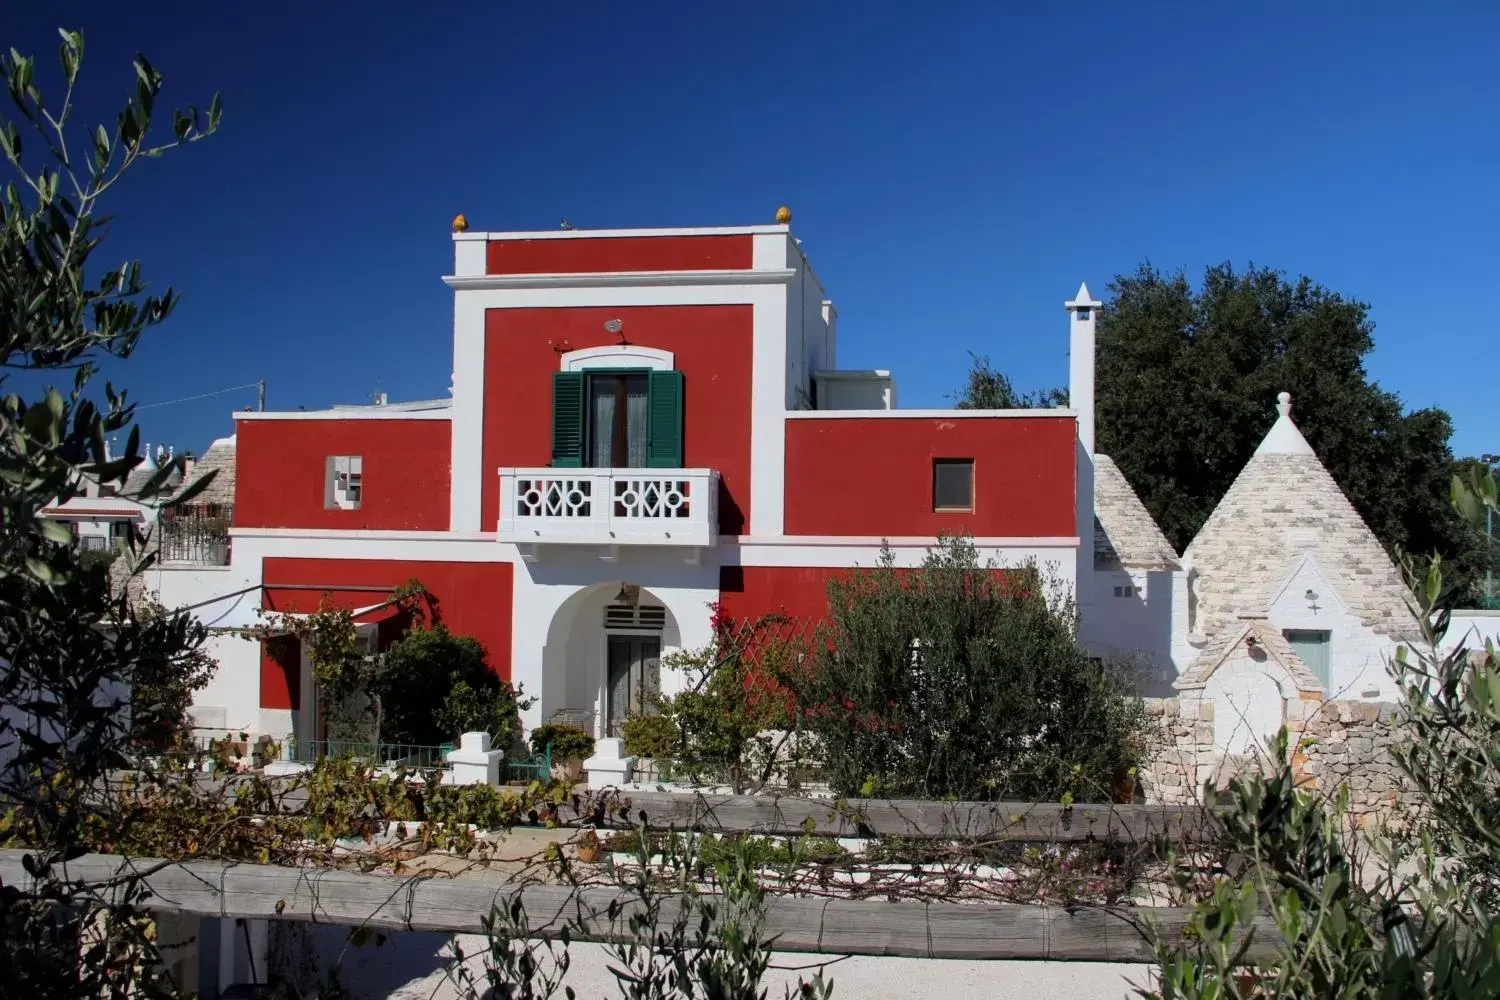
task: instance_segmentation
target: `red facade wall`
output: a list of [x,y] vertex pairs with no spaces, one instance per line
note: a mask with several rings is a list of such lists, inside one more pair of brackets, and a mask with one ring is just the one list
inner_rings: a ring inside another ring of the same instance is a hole
[[753,619],[766,614],[781,613],[808,623],[822,622],[827,616],[827,587],[829,580],[847,575],[851,570],[838,568],[766,567],[722,567],[720,571],[720,605],[724,614],[733,619]]
[[[279,420],[242,419],[237,423],[235,525],[239,527],[429,530],[446,531],[450,523],[451,422],[447,420],[356,419]],[[329,509],[326,505],[327,458],[346,455],[363,457],[363,494],[358,510]]]
[[260,705],[265,708],[300,709],[300,643],[292,636],[278,636],[261,641],[260,690]]
[[750,269],[753,262],[753,237],[749,234],[725,235],[612,237],[608,238],[581,237],[525,240],[496,240],[486,243],[487,274],[572,273]]
[[[510,677],[512,598],[512,565],[505,563],[268,558],[263,561],[262,607],[270,612],[315,612],[326,593],[336,606],[354,609],[379,604],[388,599],[393,589],[415,578],[433,595],[437,618],[455,634],[472,636],[485,647],[490,665],[501,677]],[[297,686],[262,645],[262,708],[294,708]],[[311,586],[316,589],[292,589],[291,585]],[[382,629],[382,643],[387,640],[386,630]]]
[[[1077,531],[1074,511],[1076,432],[1072,417],[1042,416],[1021,418],[848,418],[788,419],[786,423],[785,532],[790,535],[926,536],[960,532],[989,537],[1073,537]],[[934,512],[932,490],[932,461],[938,458],[974,460],[974,510],[970,512]]]
[[602,329],[609,319],[622,319],[628,344],[671,351],[684,378],[684,462],[687,467],[716,469],[721,477],[719,508],[721,533],[742,534],[749,517],[751,379],[753,306],[745,305],[495,309],[486,312],[485,395],[481,523],[485,530],[496,530],[499,514],[499,467],[547,467],[551,460],[552,375],[559,369],[559,352],[618,344],[618,337]]

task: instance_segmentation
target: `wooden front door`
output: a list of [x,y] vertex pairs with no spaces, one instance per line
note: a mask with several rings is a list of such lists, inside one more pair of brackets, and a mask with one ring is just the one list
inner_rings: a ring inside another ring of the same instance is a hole
[[621,735],[621,727],[627,715],[644,711],[652,704],[652,697],[659,689],[659,678],[661,642],[658,636],[608,635],[607,714],[606,736],[617,737]]

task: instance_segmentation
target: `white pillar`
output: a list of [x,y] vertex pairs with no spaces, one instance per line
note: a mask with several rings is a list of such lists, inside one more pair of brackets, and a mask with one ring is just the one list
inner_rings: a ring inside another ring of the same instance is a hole
[[503,750],[492,749],[490,733],[481,732],[462,733],[459,748],[449,752],[445,758],[451,770],[447,783],[458,785],[484,784],[500,786],[500,766],[503,755]]

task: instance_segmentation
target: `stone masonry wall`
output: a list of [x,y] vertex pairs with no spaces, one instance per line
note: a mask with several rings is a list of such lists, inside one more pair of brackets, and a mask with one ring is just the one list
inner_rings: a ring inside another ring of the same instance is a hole
[[[1303,787],[1330,794],[1342,785],[1350,790],[1350,813],[1362,818],[1393,811],[1405,798],[1399,772],[1389,752],[1396,740],[1397,706],[1387,703],[1340,700],[1287,700],[1284,719],[1293,751],[1293,769]],[[1200,801],[1206,783],[1222,789],[1238,772],[1263,765],[1262,758],[1224,755],[1214,748],[1213,704],[1195,696],[1195,692],[1176,698],[1147,700],[1147,713],[1159,720],[1164,746],[1142,775],[1141,787],[1148,802],[1182,804]]]

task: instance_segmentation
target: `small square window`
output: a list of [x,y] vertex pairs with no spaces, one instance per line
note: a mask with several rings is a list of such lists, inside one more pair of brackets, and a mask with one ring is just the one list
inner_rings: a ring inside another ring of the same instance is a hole
[[935,511],[969,512],[973,510],[974,503],[973,482],[973,459],[935,459],[933,463],[933,507]]
[[1091,314],[1091,310],[1088,308],[1080,308],[1076,310],[1076,319],[1081,321],[1088,320]]
[[329,456],[326,465],[325,506],[329,509],[356,510],[360,508],[362,497],[362,456]]
[[1118,586],[1114,587],[1114,596],[1124,598],[1130,598],[1137,595],[1137,589],[1132,585],[1126,585],[1124,586]]

